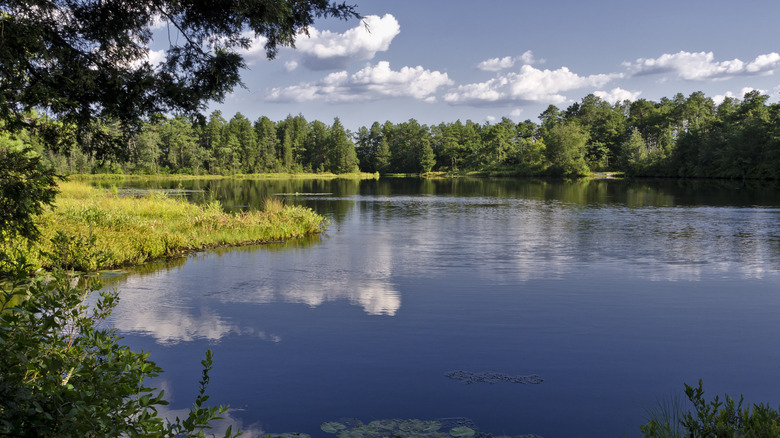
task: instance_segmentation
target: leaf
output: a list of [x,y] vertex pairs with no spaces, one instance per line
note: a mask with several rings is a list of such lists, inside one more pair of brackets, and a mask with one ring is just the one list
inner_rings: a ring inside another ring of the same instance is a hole
[[450,435],[457,438],[469,438],[475,436],[475,431],[468,427],[464,426],[460,426],[450,430]]
[[326,422],[321,425],[321,430],[327,433],[334,434],[335,434],[342,430],[346,429],[346,426],[340,423],[336,422]]

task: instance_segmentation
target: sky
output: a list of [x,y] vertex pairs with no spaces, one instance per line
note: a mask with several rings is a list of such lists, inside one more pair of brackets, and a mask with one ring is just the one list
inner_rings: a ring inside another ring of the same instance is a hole
[[219,109],[227,119],[239,112],[253,121],[264,115],[275,121],[301,113],[308,121],[319,120],[330,125],[336,116],[352,132],[375,121],[399,123],[414,119],[426,125],[468,120],[493,123],[505,116],[517,122],[531,120],[537,123],[539,114],[552,104],[563,110],[591,93],[609,101],[645,99],[653,100],[701,91],[719,103],[726,96],[741,98],[747,90],[759,90],[776,103],[780,94],[780,3],[776,0],[707,1],[563,0],[351,0],[364,20],[320,19],[310,30],[310,36],[300,35],[295,49],[283,48],[274,60],[266,60],[261,38],[256,47],[244,53],[248,66],[241,76],[246,88],[237,89],[221,103],[212,103],[206,113]]

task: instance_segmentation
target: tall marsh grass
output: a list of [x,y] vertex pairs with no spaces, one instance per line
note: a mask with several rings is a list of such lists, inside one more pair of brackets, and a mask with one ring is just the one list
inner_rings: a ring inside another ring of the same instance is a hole
[[16,247],[27,252],[28,258],[35,266],[50,267],[63,255],[53,255],[54,242],[61,241],[64,235],[76,240],[89,236],[94,240],[94,246],[105,254],[100,269],[135,264],[197,250],[220,246],[232,246],[285,240],[324,231],[325,221],[323,217],[304,207],[285,205],[278,199],[267,204],[264,211],[249,211],[238,213],[225,213],[217,200],[203,207],[153,192],[143,197],[122,197],[115,192],[96,189],[80,182],[65,182],[60,185],[60,193],[53,208],[41,215],[39,222],[42,238],[30,248],[22,242],[13,242]]
[[657,400],[656,405],[646,409],[646,413],[647,425],[640,427],[646,437],[661,438],[683,438],[687,436],[686,430],[683,423],[685,408],[681,396],[671,396],[667,398]]

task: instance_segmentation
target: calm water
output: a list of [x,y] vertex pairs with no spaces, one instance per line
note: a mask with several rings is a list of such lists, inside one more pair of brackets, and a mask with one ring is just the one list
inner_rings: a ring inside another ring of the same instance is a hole
[[[326,234],[303,241],[202,253],[164,265],[150,266],[121,279],[115,286],[121,290],[121,301],[113,320],[131,346],[148,350],[167,373],[154,383],[171,395],[173,411],[188,409],[195,397],[204,350],[214,349],[216,364],[210,388],[211,402],[231,404],[230,419],[249,432],[303,432],[321,437],[320,423],[355,418],[364,422],[395,418],[469,418],[481,431],[499,435],[535,434],[546,437],[638,436],[647,409],[703,378],[706,394],[744,394],[747,401],[780,404],[780,203],[777,186],[714,182],[622,182],[558,183],[516,180],[390,180],[374,181],[190,182],[182,187],[196,203],[217,197],[231,211],[246,208],[266,196],[283,193],[287,202],[310,206],[331,220]],[[444,375],[457,370],[473,373],[495,372],[507,376],[538,375],[544,382],[532,384],[509,382],[463,384]]]

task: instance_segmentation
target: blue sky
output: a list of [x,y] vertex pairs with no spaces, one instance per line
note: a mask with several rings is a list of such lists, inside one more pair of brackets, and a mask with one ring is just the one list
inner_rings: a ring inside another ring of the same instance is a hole
[[592,92],[609,101],[644,98],[652,100],[700,91],[720,101],[725,96],[740,97],[752,88],[770,95],[773,103],[780,92],[780,31],[777,25],[780,1],[633,1],[577,1],[353,0],[365,21],[319,20],[311,30],[311,37],[300,36],[296,49],[282,49],[275,60],[266,60],[261,47],[246,54],[249,66],[242,76],[247,89],[238,89],[221,104],[210,105],[209,112],[219,108],[228,119],[238,111],[252,120],[264,115],[275,121],[300,113],[309,121],[317,119],[329,124],[338,116],[349,130],[388,120],[396,124],[413,118],[425,124],[471,120],[480,123],[496,121],[505,116],[517,121],[529,119],[538,122],[538,116],[550,103],[564,109]]

